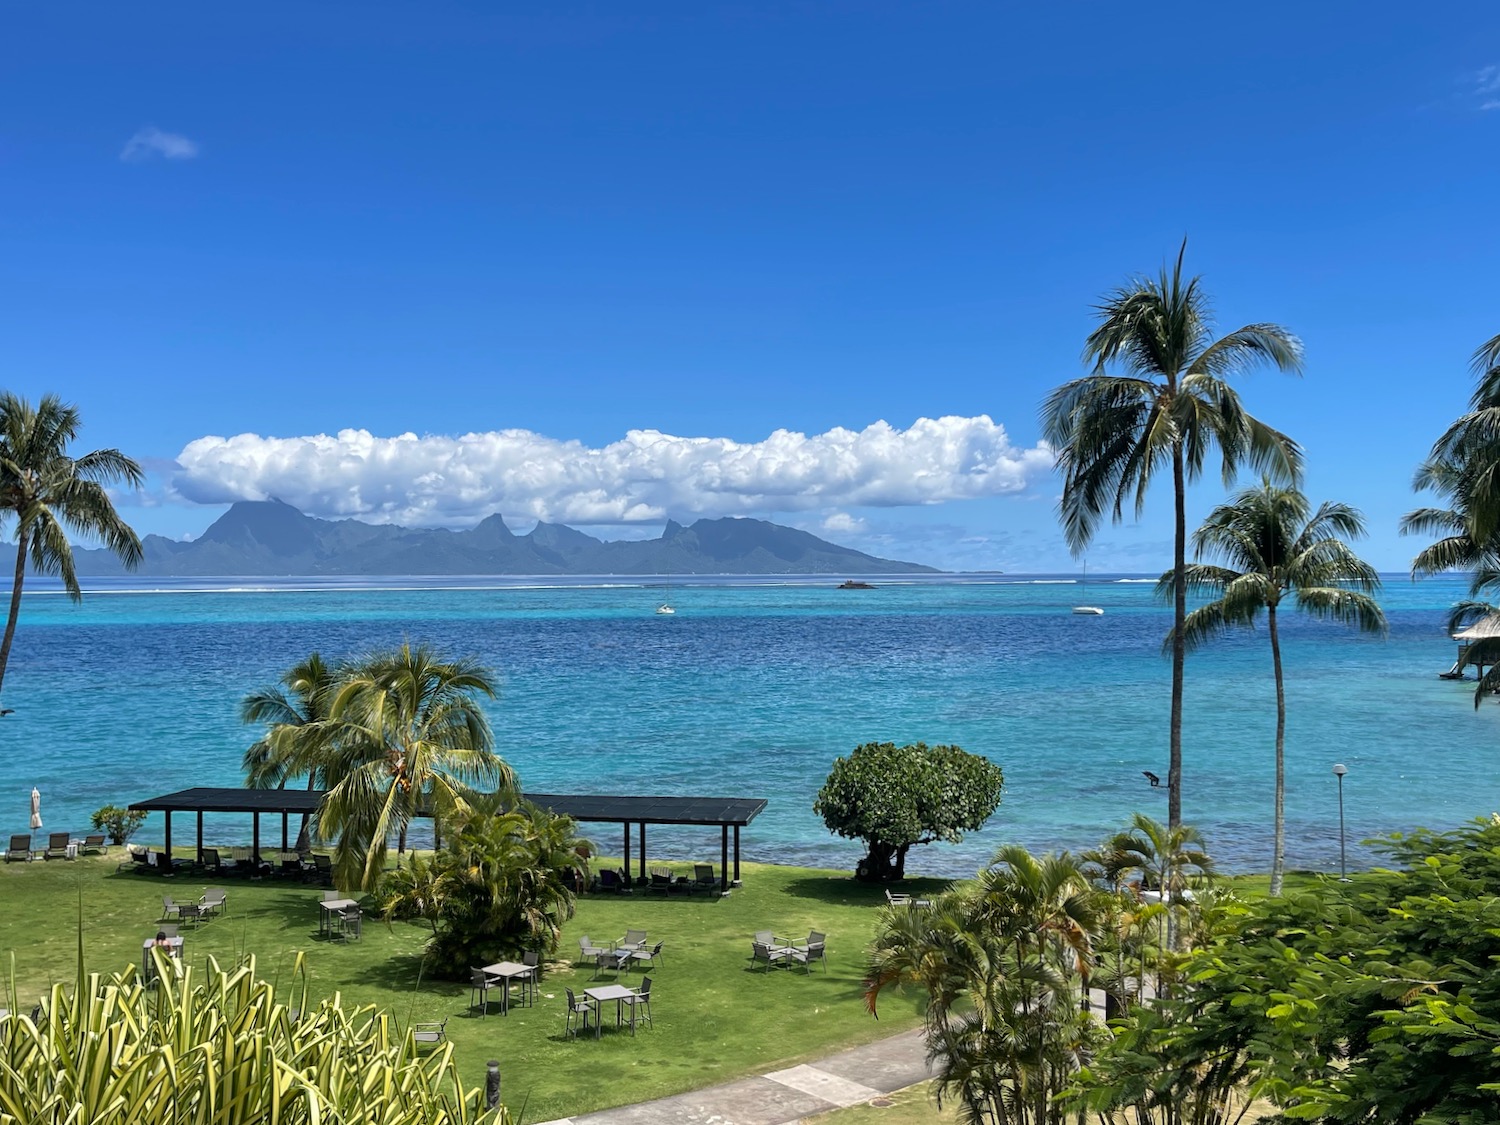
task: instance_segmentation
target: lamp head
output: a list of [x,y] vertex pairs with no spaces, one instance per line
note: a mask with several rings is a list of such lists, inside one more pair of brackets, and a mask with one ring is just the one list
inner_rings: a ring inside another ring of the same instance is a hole
[[1341,778],[1347,774],[1348,770],[1346,766],[1340,763],[1333,766],[1332,771],[1337,777]]

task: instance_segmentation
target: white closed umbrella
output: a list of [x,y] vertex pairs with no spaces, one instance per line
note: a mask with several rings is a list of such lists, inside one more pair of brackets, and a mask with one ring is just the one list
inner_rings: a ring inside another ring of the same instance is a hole
[[42,828],[43,824],[40,811],[41,796],[37,788],[33,787],[31,794],[31,806],[30,827],[34,830]]

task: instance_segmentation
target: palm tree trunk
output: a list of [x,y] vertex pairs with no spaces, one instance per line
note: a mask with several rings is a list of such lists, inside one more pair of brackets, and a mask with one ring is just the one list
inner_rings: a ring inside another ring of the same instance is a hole
[[17,625],[21,602],[26,563],[27,539],[27,528],[23,525],[18,528],[16,547],[16,558],[12,592],[8,617],[3,639],[0,643],[0,685],[2,685]]
[[1285,704],[1283,671],[1275,605],[1268,606],[1268,628],[1272,650],[1276,692],[1277,718],[1275,748],[1275,787],[1274,800],[1273,863],[1269,892],[1273,897],[1281,894],[1283,881],[1285,840],[1284,803],[1285,780],[1284,775]]
[[1175,517],[1174,540],[1174,584],[1171,704],[1169,733],[1168,812],[1168,828],[1173,831],[1181,825],[1182,724],[1185,662],[1185,642],[1184,629],[1186,613],[1185,562],[1186,545],[1185,478],[1183,451],[1179,442],[1173,453],[1173,474]]

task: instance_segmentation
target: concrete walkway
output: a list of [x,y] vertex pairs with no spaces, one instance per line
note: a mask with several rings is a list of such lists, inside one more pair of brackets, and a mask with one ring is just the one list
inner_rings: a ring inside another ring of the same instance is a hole
[[587,1113],[550,1122],[543,1125],[786,1125],[816,1114],[861,1103],[930,1078],[920,1030],[915,1030],[836,1054],[822,1060],[650,1102]]

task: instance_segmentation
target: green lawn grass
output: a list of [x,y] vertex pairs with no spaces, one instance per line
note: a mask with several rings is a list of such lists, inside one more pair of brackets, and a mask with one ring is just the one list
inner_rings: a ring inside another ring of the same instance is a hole
[[[747,864],[743,886],[726,897],[584,896],[564,934],[559,958],[576,953],[580,935],[608,942],[634,926],[665,942],[662,965],[652,971],[654,1027],[615,1034],[609,1012],[602,1041],[564,1038],[564,987],[587,987],[593,966],[560,965],[545,977],[536,1005],[500,1017],[497,1002],[484,1020],[469,1011],[469,985],[424,979],[421,952],[429,931],[419,925],[366,920],[360,942],[319,939],[316,888],[276,881],[218,881],[229,893],[229,914],[194,928],[184,927],[186,962],[201,968],[212,955],[222,964],[252,953],[262,974],[290,992],[293,953],[305,950],[314,998],[341,992],[345,1003],[385,1006],[401,1023],[444,1019],[463,1075],[481,1086],[486,1059],[500,1060],[505,1103],[532,1122],[655,1098],[801,1062],[911,1027],[918,1021],[915,997],[882,1003],[878,1022],[865,1011],[861,996],[864,959],[884,895],[837,872]],[[88,969],[109,972],[140,963],[142,941],[156,933],[163,894],[194,902],[207,885],[201,877],[162,878],[114,870],[118,856],[0,866],[0,950],[23,1008],[54,982],[74,980],[80,916]],[[828,970],[753,972],[747,968],[751,933],[767,928],[799,938],[814,928],[828,933]],[[936,881],[909,880],[912,891],[936,890]],[[638,985],[640,973],[628,973],[624,983]]]

